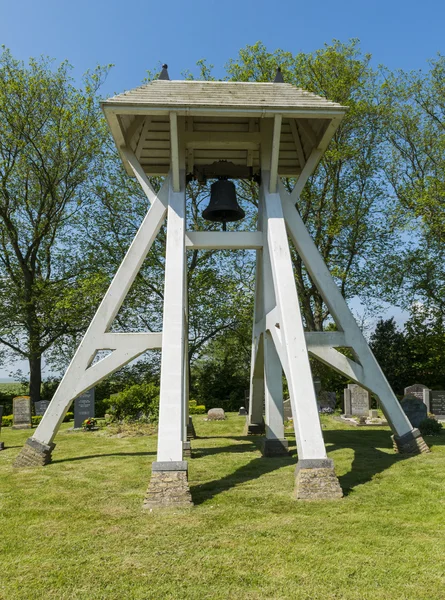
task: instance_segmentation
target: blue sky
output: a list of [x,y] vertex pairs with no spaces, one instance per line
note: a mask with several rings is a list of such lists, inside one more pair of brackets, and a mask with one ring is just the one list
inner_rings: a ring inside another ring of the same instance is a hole
[[[76,79],[86,70],[100,64],[115,64],[101,92],[107,96],[139,85],[147,70],[167,61],[171,78],[181,78],[181,73],[187,69],[193,72],[197,60],[205,58],[215,66],[214,75],[223,76],[225,63],[236,56],[240,48],[261,40],[270,51],[280,48],[293,53],[314,51],[334,39],[344,41],[359,37],[363,51],[371,53],[375,65],[384,64],[393,69],[402,68],[407,70],[424,68],[428,59],[445,50],[445,2],[441,0],[425,0],[421,3],[410,0],[376,0],[369,2],[348,0],[305,2],[294,0],[257,1],[245,0],[218,2],[211,0],[169,1],[135,0],[125,3],[114,0],[77,0],[70,2],[59,0],[0,0],[0,43],[8,47],[16,58],[26,60],[31,56],[47,55],[59,62],[67,58],[73,66]],[[388,314],[394,314],[399,322],[403,321],[403,312],[391,308]],[[0,377],[6,377],[9,370],[0,370]],[[26,364],[18,363],[17,367],[26,368]],[[354,310],[360,311],[358,303]]]

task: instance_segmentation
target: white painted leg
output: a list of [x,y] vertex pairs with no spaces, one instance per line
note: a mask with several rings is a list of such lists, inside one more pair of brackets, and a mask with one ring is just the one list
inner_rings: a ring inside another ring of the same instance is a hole
[[297,250],[329,309],[343,337],[341,345],[352,348],[361,364],[360,365],[337,352],[330,344],[315,343],[309,347],[312,354],[339,372],[352,379],[379,397],[382,407],[395,434],[400,438],[411,437],[417,435],[402,409],[370,349],[363,335],[305,226],[288,193],[280,181],[280,194],[283,212],[289,234]]
[[263,454],[267,456],[287,455],[288,445],[284,432],[283,395],[282,368],[280,360],[278,355],[270,332],[266,332],[264,336],[264,350],[265,412],[266,436],[263,446]]
[[[141,354],[148,349],[161,347],[161,334],[153,333],[109,333],[108,331],[132,284],[165,218],[167,207],[167,195],[169,178],[167,178],[160,192],[153,202],[98,309],[63,378],[46,412],[32,437],[16,459],[15,466],[30,466],[41,463],[39,453],[45,456],[45,464],[50,461],[51,452],[54,446],[52,442],[66,413],[74,399],[97,383]],[[114,350],[108,356],[91,366],[97,350]]]
[[158,447],[157,462],[182,461],[184,429],[184,376],[185,322],[185,210],[185,178],[181,177],[181,191],[175,192],[171,186],[169,196],[167,223],[166,262],[164,296],[163,336],[163,348],[161,362],[160,401],[160,409],[158,431]]
[[327,458],[321,428],[298,298],[292,266],[284,219],[279,194],[269,192],[269,172],[262,171],[261,199],[264,204],[264,246],[267,247],[276,302],[276,306],[266,317],[267,327],[277,345],[278,354],[283,357],[282,364],[286,374],[289,390],[298,454],[295,496],[299,499],[331,499],[343,497],[342,491],[335,473],[332,460]]

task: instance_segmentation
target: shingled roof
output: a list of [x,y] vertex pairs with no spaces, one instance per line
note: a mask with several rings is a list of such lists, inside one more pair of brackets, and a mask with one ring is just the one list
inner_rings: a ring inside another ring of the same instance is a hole
[[162,107],[179,109],[183,108],[222,107],[229,109],[269,109],[278,110],[283,109],[287,112],[293,109],[299,109],[326,110],[343,113],[345,109],[341,105],[314,94],[285,83],[230,82],[210,81],[183,81],[155,80],[149,83],[112,97],[103,103],[104,107],[111,106]]

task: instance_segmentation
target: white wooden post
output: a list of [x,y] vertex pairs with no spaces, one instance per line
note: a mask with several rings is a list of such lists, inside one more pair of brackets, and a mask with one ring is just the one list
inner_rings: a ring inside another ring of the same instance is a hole
[[282,367],[271,335],[268,330],[264,336],[265,402],[265,412],[266,434],[263,445],[262,451],[265,456],[287,455],[288,444],[284,434],[283,394]]
[[163,349],[161,361],[160,406],[158,432],[158,447],[157,462],[176,461],[182,461],[184,434],[184,366],[185,334],[185,221],[185,172],[181,171],[180,191],[176,192],[170,186],[167,222],[166,262],[165,273],[163,331]]

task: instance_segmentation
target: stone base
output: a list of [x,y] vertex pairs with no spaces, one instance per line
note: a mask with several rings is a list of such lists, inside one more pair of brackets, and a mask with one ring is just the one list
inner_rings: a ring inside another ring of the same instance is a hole
[[16,424],[12,426],[11,429],[15,430],[32,429],[32,424]]
[[52,452],[55,446],[55,444],[46,445],[32,438],[28,438],[28,439],[15,460],[12,467],[19,468],[33,467],[40,466],[44,466],[50,463],[52,459]]
[[188,470],[187,461],[170,461],[168,462],[154,462],[152,465],[152,474],[146,496],[144,501],[143,508],[149,509],[158,508],[174,508],[189,507],[193,505],[188,483]]
[[285,439],[269,439],[265,438],[261,447],[261,451],[264,457],[287,456],[288,454],[288,441]]
[[333,461],[330,459],[303,459],[298,462],[296,469],[296,477],[295,498],[305,500],[321,500],[338,499],[343,497],[343,493],[334,470]]
[[196,433],[192,419],[192,417],[189,417],[189,420],[187,426],[187,440],[194,439],[198,438],[197,437]]
[[263,420],[261,423],[249,423],[248,419],[246,419],[246,424],[244,432],[244,435],[264,435],[265,433],[265,424]]
[[393,446],[396,453],[409,454],[429,453],[430,449],[429,448],[423,439],[419,430],[416,428],[400,437],[396,435],[390,436],[393,442]]
[[192,453],[191,442],[189,441],[185,442],[183,442],[183,456],[187,458],[191,458],[192,457]]

